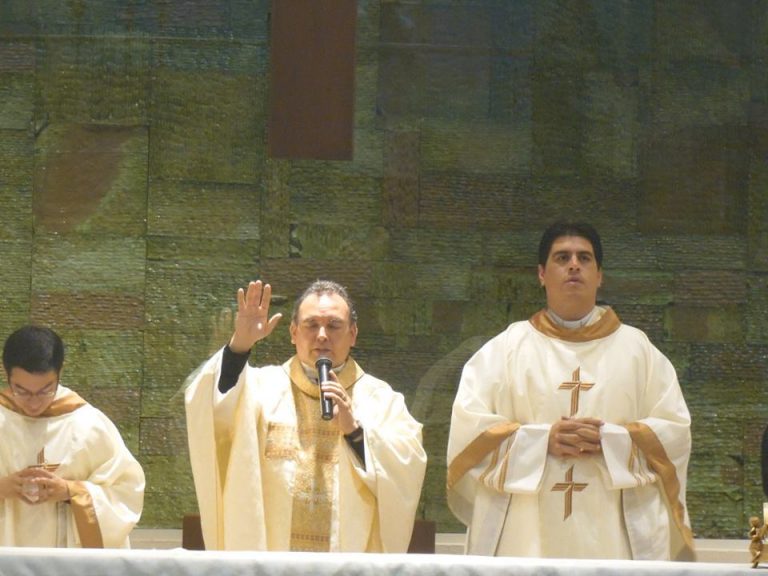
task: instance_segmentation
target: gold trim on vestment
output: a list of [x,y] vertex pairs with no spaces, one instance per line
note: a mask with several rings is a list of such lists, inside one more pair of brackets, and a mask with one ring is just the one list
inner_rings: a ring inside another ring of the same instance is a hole
[[84,483],[79,481],[67,481],[70,494],[70,504],[82,547],[85,548],[104,548],[103,540],[98,520],[91,495]]
[[[297,355],[293,357],[284,363],[283,367],[288,374],[291,381],[303,392],[311,397],[319,399],[320,391],[319,386],[308,378],[303,366]],[[345,390],[348,389],[364,375],[363,371],[355,361],[349,356],[344,365],[343,369],[339,372],[334,371],[342,386]]]
[[501,443],[516,432],[520,427],[520,423],[506,422],[494,426],[484,431],[453,459],[449,465],[447,476],[447,485],[450,490],[466,473],[480,462],[492,451],[498,448]]
[[541,310],[532,316],[529,321],[536,330],[547,336],[561,340],[572,342],[585,342],[606,337],[613,333],[621,326],[621,322],[611,307],[602,307],[605,311],[601,317],[594,323],[581,327],[572,329],[566,328],[554,322],[545,310]]
[[640,448],[652,470],[659,476],[671,511],[671,515],[684,541],[686,548],[678,551],[672,551],[672,560],[690,560],[696,557],[692,531],[685,523],[685,510],[680,498],[681,488],[675,467],[667,455],[665,448],[651,428],[643,423],[636,422],[625,425],[633,442]]
[[46,409],[44,412],[36,416],[29,416],[22,410],[18,406],[9,388],[0,391],[0,405],[12,411],[25,416],[35,418],[41,418],[54,417],[70,413],[88,403],[74,391],[70,390],[64,395],[55,399]]

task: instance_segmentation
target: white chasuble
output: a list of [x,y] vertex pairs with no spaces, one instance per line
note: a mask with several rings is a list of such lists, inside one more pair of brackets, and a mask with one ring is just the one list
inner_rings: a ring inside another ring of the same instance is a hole
[[245,367],[234,388],[222,395],[217,389],[222,354],[220,350],[189,377],[185,395],[190,454],[206,548],[222,550],[300,550],[364,552],[406,552],[409,542],[426,466],[426,455],[421,444],[421,425],[408,414],[402,395],[393,391],[388,384],[367,374],[350,358],[337,376],[351,398],[355,416],[365,431],[365,463],[361,462],[333,423],[320,419],[319,387],[308,379],[296,356],[280,366]]
[[129,547],[129,534],[139,520],[143,506],[145,479],[142,468],[126,447],[115,425],[101,412],[66,387],[60,385],[53,402],[42,415],[34,417],[26,416],[17,409],[8,390],[0,394],[0,429],[3,439],[0,443],[0,476],[5,476],[32,465],[43,465],[67,481],[71,497],[68,502],[31,504],[17,499],[0,500],[0,546],[118,548]]
[[[465,365],[454,405],[448,449],[448,501],[454,513],[469,527],[467,550],[476,554],[584,558],[692,559],[693,543],[685,502],[686,473],[691,444],[690,418],[673,366],[639,330],[622,324],[609,307],[595,323],[572,331],[556,326],[542,310],[529,321],[514,323],[480,349]],[[593,417],[606,422],[601,428],[602,453],[580,458],[557,458],[547,454],[551,423],[566,417]]]

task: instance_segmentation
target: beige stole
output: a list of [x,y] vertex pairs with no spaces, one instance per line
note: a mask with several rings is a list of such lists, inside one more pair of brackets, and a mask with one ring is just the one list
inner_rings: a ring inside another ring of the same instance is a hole
[[[294,356],[288,363],[296,414],[296,428],[271,423],[268,430],[265,456],[269,458],[294,460],[295,468],[292,489],[293,500],[290,545],[291,551],[329,551],[334,498],[338,481],[338,465],[341,434],[335,422],[322,420],[320,414],[319,387],[308,378],[298,358]],[[350,358],[338,376],[348,393],[357,378],[357,364]]]
[[[70,413],[87,403],[74,391],[68,390],[66,394],[58,394],[54,401],[47,407],[45,411],[35,418],[43,418],[54,417]],[[24,415],[27,414],[18,407],[10,389],[5,389],[0,392],[0,405],[14,412]]]

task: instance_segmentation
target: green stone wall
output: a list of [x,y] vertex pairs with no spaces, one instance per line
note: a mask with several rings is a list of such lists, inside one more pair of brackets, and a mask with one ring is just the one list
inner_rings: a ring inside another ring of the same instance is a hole
[[[696,536],[745,538],[748,516],[761,511],[759,440],[768,418],[764,389],[768,373],[768,0],[678,2],[519,0],[360,0],[358,4],[355,153],[353,162],[275,161],[266,157],[269,52],[267,0],[117,1],[6,0],[0,4],[0,233],[0,334],[30,320],[50,324],[64,336],[68,350],[64,381],[114,418],[148,474],[144,527],[180,527],[181,515],[197,508],[187,455],[181,388],[186,376],[227,337],[230,326],[219,312],[233,307],[235,290],[257,276],[272,283],[283,313],[303,286],[320,275],[348,285],[362,316],[356,355],[366,369],[401,390],[422,423],[430,461],[421,511],[444,531],[461,530],[444,505],[445,445],[451,405],[462,364],[487,338],[538,309],[544,301],[534,275],[540,230],[557,216],[591,220],[605,240],[605,287],[602,294],[627,322],[645,330],[677,367],[694,421],[688,499]],[[259,350],[258,362],[279,362],[292,352],[285,324]]]

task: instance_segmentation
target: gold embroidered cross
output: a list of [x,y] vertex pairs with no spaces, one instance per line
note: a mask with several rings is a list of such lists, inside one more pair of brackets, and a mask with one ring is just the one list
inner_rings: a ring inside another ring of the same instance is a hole
[[592,388],[596,384],[592,383],[582,382],[580,379],[580,366],[572,373],[572,380],[568,382],[563,382],[558,389],[571,390],[571,403],[570,416],[574,416],[578,410],[579,406],[579,397],[581,390],[586,391]]
[[565,482],[557,483],[552,487],[551,491],[561,491],[565,492],[565,503],[564,516],[563,520],[565,520],[572,514],[572,499],[574,491],[579,492],[584,490],[589,485],[586,483],[577,483],[573,481],[573,471],[574,467],[573,465],[566,471]]

